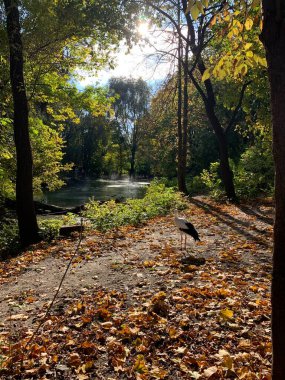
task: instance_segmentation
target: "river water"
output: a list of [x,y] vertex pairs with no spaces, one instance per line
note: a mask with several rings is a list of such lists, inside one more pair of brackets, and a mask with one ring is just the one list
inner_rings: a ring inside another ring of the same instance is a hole
[[144,196],[148,182],[131,181],[127,179],[120,180],[90,179],[86,179],[82,180],[76,180],[56,191],[44,193],[42,201],[46,203],[62,207],[74,207],[85,203],[92,198],[96,200],[105,201],[113,199],[124,200],[128,198],[141,198]]

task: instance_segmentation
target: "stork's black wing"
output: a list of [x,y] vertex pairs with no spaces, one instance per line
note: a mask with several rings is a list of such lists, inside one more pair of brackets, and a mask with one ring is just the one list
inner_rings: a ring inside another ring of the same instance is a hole
[[197,231],[193,225],[192,223],[188,222],[187,222],[184,224],[188,227],[186,228],[180,229],[180,230],[189,235],[193,237],[195,241],[200,241],[199,235]]

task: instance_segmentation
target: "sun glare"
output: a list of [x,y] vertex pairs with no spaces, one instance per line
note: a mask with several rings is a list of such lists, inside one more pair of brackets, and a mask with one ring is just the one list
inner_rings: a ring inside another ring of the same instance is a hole
[[144,21],[141,21],[138,26],[138,32],[142,37],[146,37],[148,35],[149,31],[149,23]]

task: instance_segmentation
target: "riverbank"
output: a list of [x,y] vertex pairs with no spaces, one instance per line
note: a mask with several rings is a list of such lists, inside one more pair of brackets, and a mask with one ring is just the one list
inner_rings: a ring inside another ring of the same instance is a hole
[[112,199],[120,201],[123,201],[127,199],[141,198],[145,195],[146,186],[150,183],[149,181],[135,180],[131,180],[127,178],[115,179],[109,179],[105,178],[99,179],[85,178],[71,181],[67,185],[56,191],[52,192],[44,192],[41,200],[46,203],[66,208],[78,206],[88,202],[91,198],[98,201],[108,201]]
[[[269,379],[270,367],[270,303],[269,299],[271,264],[272,217],[273,209],[271,204],[239,205],[218,204],[204,197],[194,197],[189,204],[184,214],[198,229],[202,242],[198,245],[189,242],[187,255],[206,258],[206,264],[201,266],[183,264],[180,248],[180,235],[173,224],[173,215],[155,218],[140,227],[123,227],[105,233],[89,232],[84,238],[49,317],[26,351],[22,371],[23,378],[100,379],[187,379],[191,378],[218,379],[239,377],[246,379]],[[0,310],[2,315],[1,338],[11,342],[2,345],[2,375],[16,380],[21,349],[33,332],[47,308],[78,242],[76,238],[36,246],[16,259],[0,264],[1,296]]]

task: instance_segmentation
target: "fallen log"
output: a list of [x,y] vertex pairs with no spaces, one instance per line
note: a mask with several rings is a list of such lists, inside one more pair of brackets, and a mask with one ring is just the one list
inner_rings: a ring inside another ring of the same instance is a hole
[[[64,215],[68,213],[72,213],[79,214],[84,209],[85,205],[80,205],[75,207],[69,208],[65,208],[58,206],[43,203],[38,201],[34,201],[35,209],[37,214],[40,215],[46,215],[44,214],[53,215]],[[5,207],[14,210],[16,210],[16,201],[8,198],[6,198],[5,201]]]
[[83,232],[84,230],[84,226],[80,224],[81,225],[64,226],[61,227],[59,231],[59,235],[61,236],[65,236],[66,237],[71,235],[72,233],[77,232]]

